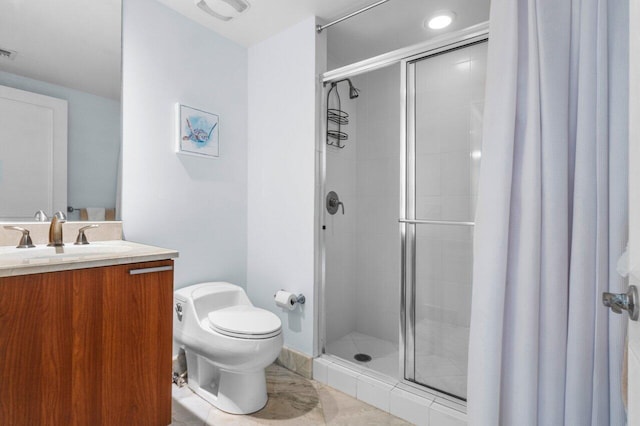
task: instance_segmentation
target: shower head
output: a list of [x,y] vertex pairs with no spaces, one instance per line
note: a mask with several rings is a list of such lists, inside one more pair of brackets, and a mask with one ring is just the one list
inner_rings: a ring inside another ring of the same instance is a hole
[[336,87],[338,83],[345,81],[347,81],[349,85],[349,95],[350,99],[354,99],[358,97],[359,95],[360,90],[354,87],[354,86],[349,78],[344,79],[333,82],[331,82],[331,87]]
[[345,79],[348,81],[349,85],[349,95],[350,99],[354,99],[358,97],[359,95],[359,89],[355,88],[352,83],[350,79]]

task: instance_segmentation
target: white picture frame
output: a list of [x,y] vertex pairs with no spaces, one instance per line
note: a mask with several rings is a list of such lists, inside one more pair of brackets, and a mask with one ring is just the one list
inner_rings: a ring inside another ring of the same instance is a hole
[[207,158],[219,158],[219,131],[220,119],[219,115],[179,103],[176,105],[177,131],[176,152],[179,154],[195,156]]

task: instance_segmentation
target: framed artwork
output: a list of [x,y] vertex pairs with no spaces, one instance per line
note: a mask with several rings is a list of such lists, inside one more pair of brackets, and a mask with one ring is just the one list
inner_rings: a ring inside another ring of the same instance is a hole
[[177,153],[182,154],[213,158],[219,157],[219,116],[215,114],[180,104],[176,104],[176,113],[178,120],[177,149]]

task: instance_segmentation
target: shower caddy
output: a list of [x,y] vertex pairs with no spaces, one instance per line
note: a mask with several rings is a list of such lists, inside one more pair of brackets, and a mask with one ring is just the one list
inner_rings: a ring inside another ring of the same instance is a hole
[[[326,139],[327,145],[333,146],[341,149],[345,147],[345,144],[341,141],[346,141],[348,138],[348,134],[342,131],[341,126],[349,124],[349,114],[341,109],[341,102],[339,93],[336,82],[332,82],[331,87],[327,94],[327,102],[326,125],[327,132]],[[335,88],[335,95],[334,97],[337,101],[337,108],[330,108],[331,95]],[[330,122],[337,126],[337,128],[330,128]]]

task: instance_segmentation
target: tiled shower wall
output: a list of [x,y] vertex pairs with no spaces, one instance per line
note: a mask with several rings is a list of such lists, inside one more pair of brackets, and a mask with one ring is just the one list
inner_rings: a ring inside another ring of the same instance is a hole
[[[340,129],[349,135],[347,141],[342,141],[344,149],[326,145],[326,192],[335,191],[344,205],[344,216],[341,209],[334,215],[329,215],[322,205],[325,220],[325,234],[326,262],[325,275],[326,339],[330,343],[355,330],[356,324],[356,267],[355,263],[357,254],[355,224],[357,223],[356,192],[357,115],[356,106],[357,99],[353,100],[349,99],[347,82],[342,82],[338,86],[341,102],[341,108],[349,114],[349,123]],[[330,104],[331,108],[338,107],[332,92]],[[332,124],[330,128],[334,129],[336,125]]]
[[357,104],[357,117],[358,150],[356,161],[356,195],[357,207],[356,236],[356,286],[357,291],[356,314],[356,331],[398,344],[399,337],[400,289],[400,245],[398,220],[399,216],[400,183],[400,64],[391,66],[355,77],[353,82],[361,91]]
[[[399,289],[400,259],[398,226],[399,198],[400,75],[399,64],[352,78],[354,86],[360,90],[359,98],[351,100],[348,96],[348,83],[339,83],[342,107],[349,115],[349,124],[341,128],[349,136],[343,149],[327,146],[326,169],[326,191],[336,191],[345,207],[345,214],[340,210],[334,217],[325,213],[326,269],[326,330],[328,343],[354,331],[397,343],[399,338]],[[337,107],[332,96],[331,107]]]

